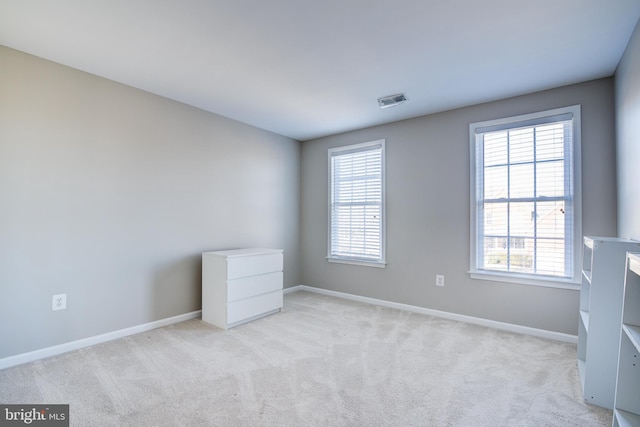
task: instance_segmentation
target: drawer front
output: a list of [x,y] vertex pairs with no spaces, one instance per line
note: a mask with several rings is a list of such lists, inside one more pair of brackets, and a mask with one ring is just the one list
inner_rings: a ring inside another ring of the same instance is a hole
[[253,297],[237,301],[228,303],[227,318],[227,323],[232,324],[246,319],[255,316],[274,310],[281,308],[283,304],[283,291],[275,291],[273,292]]
[[270,292],[283,289],[283,275],[282,271],[278,271],[278,272],[263,274],[255,276],[246,277],[228,281],[227,284],[228,289],[227,294],[227,300],[230,302]]
[[227,279],[231,280],[244,277],[279,271],[283,270],[283,253],[270,253],[268,254],[263,254],[250,256],[232,257],[228,258],[227,263]]

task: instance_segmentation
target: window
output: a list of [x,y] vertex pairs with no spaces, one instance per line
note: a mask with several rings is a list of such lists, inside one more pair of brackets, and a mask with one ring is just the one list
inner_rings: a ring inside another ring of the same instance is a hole
[[328,153],[329,167],[329,227],[328,260],[332,262],[342,262],[385,267],[385,247],[384,243],[385,223],[384,182],[384,139],[371,142],[330,149]]
[[470,124],[471,159],[471,276],[475,278],[568,287],[577,282],[579,265],[577,261],[581,237],[580,168],[580,106],[574,106],[499,120]]

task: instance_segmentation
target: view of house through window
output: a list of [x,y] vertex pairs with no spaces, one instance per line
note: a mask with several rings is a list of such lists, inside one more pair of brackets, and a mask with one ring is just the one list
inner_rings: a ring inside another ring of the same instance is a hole
[[550,115],[544,113],[495,123],[488,122],[472,125],[472,151],[475,155],[475,204],[472,208],[472,220],[475,224],[475,234],[472,238],[476,265],[472,267],[472,272],[490,271],[572,279],[574,275],[574,257],[576,230],[576,203],[574,191],[574,127],[575,113],[570,111],[555,111]]

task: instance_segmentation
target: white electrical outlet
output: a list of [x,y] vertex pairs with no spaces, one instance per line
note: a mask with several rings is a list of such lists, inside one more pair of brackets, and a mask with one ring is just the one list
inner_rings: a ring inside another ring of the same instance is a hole
[[67,307],[67,295],[65,294],[56,294],[58,295],[53,295],[52,300],[52,310],[54,311],[61,310],[65,310]]
[[444,281],[444,275],[436,275],[436,286],[444,287],[445,282]]

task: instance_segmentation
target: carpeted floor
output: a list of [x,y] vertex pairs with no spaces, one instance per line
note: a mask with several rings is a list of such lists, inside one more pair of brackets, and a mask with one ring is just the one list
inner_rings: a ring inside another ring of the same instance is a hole
[[193,320],[0,371],[0,403],[70,403],[71,426],[462,426],[610,426],[611,411],[583,403],[577,375],[575,345],[517,334],[304,292],[286,294],[283,312],[227,331]]

